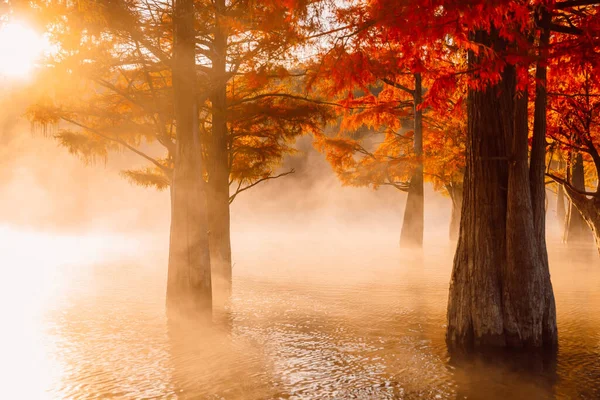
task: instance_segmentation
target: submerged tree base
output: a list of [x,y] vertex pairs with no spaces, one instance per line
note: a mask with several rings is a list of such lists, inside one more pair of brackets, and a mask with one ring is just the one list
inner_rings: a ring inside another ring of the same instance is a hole
[[423,167],[419,166],[411,179],[404,215],[400,238],[400,248],[423,248],[424,221],[424,201],[423,178]]
[[[545,242],[543,238],[544,226],[536,223],[533,206],[539,206],[541,199],[533,196],[528,164],[527,92],[516,94],[517,75],[515,66],[506,65],[503,70],[501,82],[482,90],[470,90],[468,102],[469,125],[467,143],[467,157],[461,225],[449,292],[447,341],[451,347],[495,347],[528,348],[557,347],[556,313]],[[490,33],[481,31],[475,35],[475,40],[500,52],[506,51],[508,45],[496,29]],[[471,52],[469,56],[470,65],[477,65],[480,57]],[[532,170],[534,176],[544,173],[543,163],[540,170]],[[536,189],[537,196],[543,196],[545,191]]]

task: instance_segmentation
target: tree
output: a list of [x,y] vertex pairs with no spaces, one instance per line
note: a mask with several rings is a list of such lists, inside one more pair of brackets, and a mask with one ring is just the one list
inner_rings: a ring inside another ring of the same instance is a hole
[[[51,26],[51,34],[59,47],[39,83],[46,88],[44,97],[28,111],[33,122],[44,127],[62,122],[68,124],[54,135],[72,153],[80,155],[88,161],[107,157],[110,151],[127,149],[150,163],[151,167],[138,171],[126,171],[125,176],[163,187],[171,186],[171,221],[167,293],[168,309],[183,313],[210,312],[212,304],[211,272],[208,235],[207,208],[203,174],[204,165],[197,131],[198,125],[195,57],[195,9],[193,0],[178,0],[174,10],[167,10],[160,1],[99,3],[90,1],[75,4],[68,2],[41,2],[33,6],[41,23]],[[167,149],[167,156],[162,158],[151,155],[155,143]],[[166,38],[166,31],[175,33]]]
[[[537,48],[532,41],[543,43],[550,31],[565,28],[560,22],[541,17],[548,9],[514,1],[464,3],[459,1],[419,3],[374,0],[360,2],[352,9],[350,20],[357,28],[339,40],[354,50],[344,62],[342,50],[328,54],[340,71],[351,70],[337,78],[333,75],[334,87],[351,88],[362,84],[363,91],[378,78],[394,77],[387,84],[407,87],[398,77],[405,67],[427,79],[427,99],[420,109],[428,105],[443,111],[444,94],[456,88],[459,75],[468,79],[466,166],[461,226],[449,295],[447,341],[452,345],[529,347],[555,346],[557,341],[555,308],[544,235],[546,102],[544,54],[533,55]],[[529,158],[529,66],[538,58],[531,153]],[[459,57],[468,51],[468,64],[464,68]],[[534,23],[544,20],[550,24],[539,30]],[[353,165],[350,157],[342,157],[340,161]]]
[[[591,229],[598,245],[598,220],[597,200],[598,186],[597,182],[600,169],[600,157],[597,146],[600,142],[600,86],[597,81],[596,77],[598,73],[597,55],[593,53],[588,53],[588,58],[571,66],[571,79],[567,80],[554,78],[561,83],[555,85],[551,94],[551,114],[549,134],[554,143],[570,155],[566,170],[550,170],[547,175],[564,188],[571,201],[568,235],[580,235],[576,239],[585,239],[589,233],[588,227],[579,225],[575,218],[575,226],[571,226],[574,217],[583,219]],[[588,191],[586,188],[596,186],[595,190]],[[559,64],[562,60],[558,58],[555,63]],[[586,164],[589,168],[584,168]]]
[[[205,73],[206,84],[212,88],[203,109],[207,117],[202,125],[207,150],[210,217],[211,253],[226,294],[231,289],[231,255],[229,203],[241,193],[264,181],[286,175],[290,172],[277,175],[274,171],[285,155],[294,152],[289,144],[301,134],[316,130],[329,118],[330,111],[324,105],[313,102],[299,91],[302,74],[288,71],[294,58],[292,50],[304,41],[311,25],[305,26],[308,2],[289,3],[284,1],[259,2],[248,0],[228,4],[223,0],[204,4],[206,19],[198,40],[203,58],[199,65]],[[238,183],[234,193],[230,195],[230,185]]]
[[[468,213],[461,223],[461,235],[455,259],[448,312],[448,338],[451,342],[520,347],[555,346],[557,341],[555,306],[549,275],[545,238],[545,216],[544,173],[546,156],[547,72],[548,53],[552,32],[560,32],[578,37],[587,29],[587,38],[594,37],[590,22],[595,19],[585,10],[591,2],[565,1],[546,5],[538,5],[532,17],[528,4],[506,4],[508,8],[492,6],[490,24],[480,25],[473,38],[487,49],[471,52],[471,66],[475,67],[486,59],[496,59],[500,67],[495,82],[484,91],[470,92],[469,137],[464,211]],[[518,77],[526,75],[529,52],[537,49],[532,44],[532,18],[538,28],[536,78],[533,130],[528,177],[527,172],[527,90],[522,86],[530,80]],[[488,49],[492,51],[493,58],[485,57]],[[521,94],[514,98],[520,85]],[[586,40],[577,39],[580,45]],[[473,282],[484,289],[474,287]],[[501,112],[495,113],[492,106]]]
[[[560,176],[574,189],[580,192],[586,192],[586,183],[593,184],[596,176],[595,168],[585,168],[585,164],[594,165],[588,153],[595,150],[587,147],[594,145],[595,114],[594,109],[594,94],[598,89],[590,75],[594,73],[590,63],[583,60],[570,68],[570,79],[565,80],[558,76],[551,76],[550,83],[553,91],[550,96],[550,120],[549,133],[555,147],[559,149],[560,154],[567,154],[566,161],[561,159],[557,168],[552,174]],[[573,202],[569,200],[565,221],[564,241],[569,244],[585,243],[592,238],[591,232],[579,210]],[[559,190],[563,190],[563,185],[559,183]],[[561,62],[561,56],[554,63]],[[560,164],[565,164],[562,169]]]
[[[386,9],[410,26],[409,5],[379,5],[375,2],[360,1],[338,11],[340,28],[334,31],[333,47],[320,58],[316,74],[319,78],[319,90],[343,103],[340,131],[336,138],[318,136],[318,145],[326,154],[334,169],[345,184],[357,185],[389,185],[408,193],[400,238],[401,247],[423,247],[424,205],[423,186],[426,179],[436,180],[437,170],[424,171],[424,162],[430,155],[424,147],[428,130],[435,124],[443,124],[443,120],[455,109],[461,108],[450,100],[457,85],[457,77],[450,72],[462,58],[448,48],[443,38],[431,41],[426,46],[420,46],[418,37],[398,33],[394,26],[382,23],[382,14]],[[434,104],[439,115],[446,113],[440,119],[430,118],[428,122],[424,116]],[[447,189],[459,203],[458,186],[453,181]],[[369,129],[382,138],[376,139],[364,134]],[[378,146],[368,142],[383,140]],[[457,160],[463,156],[456,152]]]
[[209,248],[206,190],[203,178],[202,150],[198,134],[198,111],[196,87],[195,8],[193,0],[178,0],[174,2],[173,17],[173,45],[172,68],[174,119],[177,138],[173,161],[173,167],[171,187],[171,227],[169,253],[169,269],[167,287],[167,300],[178,305],[182,303],[181,299],[194,298],[197,307],[204,311],[210,310],[212,303],[211,274],[211,260]]
[[[552,346],[556,344],[556,319],[545,245],[539,240],[534,223],[534,206],[539,204],[539,198],[532,197],[531,182],[529,176],[527,150],[527,92],[516,93],[517,68],[510,64],[501,66],[499,81],[482,90],[469,90],[469,127],[467,147],[467,172],[465,178],[465,199],[460,234],[450,289],[448,312],[448,339],[451,343],[516,347],[531,346]],[[475,41],[501,54],[508,50],[509,43],[501,37],[499,29],[492,27],[490,31],[478,31],[474,36]],[[469,66],[474,67],[485,59],[471,52]],[[538,166],[531,160],[531,173]]]
[[[413,110],[404,117],[397,115],[397,110],[387,110],[385,98],[395,98],[396,89],[386,84],[378,94],[375,106],[367,106],[356,115],[345,115],[333,135],[318,135],[318,145],[326,154],[328,159],[341,181],[346,185],[374,187],[391,186],[403,192],[409,191],[414,170],[422,166],[424,181],[433,183],[433,188],[449,196],[453,204],[451,224],[449,231],[451,239],[455,240],[460,219],[460,210],[462,203],[462,179],[464,172],[464,149],[466,134],[466,111],[458,90],[455,96],[448,101],[446,110],[441,114],[436,108],[429,108],[423,111],[423,136],[421,157],[416,157],[414,150]],[[370,114],[377,117],[376,123],[363,118]],[[351,103],[353,107],[366,99],[358,98],[356,102]],[[411,215],[409,211],[405,210],[405,215]]]
[[[544,227],[539,217],[542,213],[544,200],[545,131],[539,117],[545,118],[542,96],[536,96],[539,109],[534,131],[530,168],[528,161],[528,102],[527,77],[532,19],[528,5],[515,2],[478,3],[467,6],[461,2],[444,2],[443,7],[436,3],[413,7],[381,1],[372,3],[380,11],[381,21],[399,36],[407,35],[412,42],[424,47],[439,40],[451,47],[469,50],[468,65],[464,73],[469,77],[467,149],[463,212],[449,295],[447,339],[450,345],[534,347],[556,345],[556,325],[553,294],[549,274],[545,243],[543,239]],[[405,20],[411,20],[410,31],[406,29]],[[440,74],[435,80],[440,81],[444,76]]]
[[[195,107],[194,142],[203,166],[200,177],[207,181],[205,192],[208,199],[208,228],[216,292],[228,296],[231,283],[231,261],[229,205],[239,194],[263,182],[289,173],[277,174],[276,169],[285,155],[293,152],[291,142],[298,136],[310,130],[318,129],[329,114],[326,106],[312,102],[298,91],[300,77],[288,71],[284,64],[294,44],[302,38],[289,22],[303,14],[276,2],[253,7],[254,2],[239,2],[226,6],[224,2],[209,3],[195,2],[197,12],[194,19],[195,71]],[[42,124],[66,121],[71,128],[57,132],[56,138],[72,152],[90,162],[99,157],[105,159],[111,151],[126,149],[144,158],[151,166],[123,172],[126,177],[138,184],[166,189],[174,183],[175,154],[178,150],[172,87],[172,65],[173,30],[169,27],[175,12],[167,3],[150,1],[122,1],[108,4],[88,2],[75,7],[59,2],[44,5],[45,22],[62,28],[53,30],[54,39],[62,46],[45,81],[51,94],[30,110],[31,119]]]

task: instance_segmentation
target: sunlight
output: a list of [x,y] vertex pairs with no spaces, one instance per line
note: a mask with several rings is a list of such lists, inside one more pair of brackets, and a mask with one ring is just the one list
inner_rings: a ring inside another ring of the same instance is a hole
[[4,317],[3,326],[11,328],[0,331],[0,376],[10,377],[2,387],[2,398],[52,399],[57,396],[47,391],[60,386],[60,378],[65,372],[60,360],[55,338],[44,323],[53,310],[60,305],[67,287],[80,284],[92,278],[86,278],[95,264],[113,259],[120,259],[137,244],[130,239],[102,233],[81,235],[71,235],[40,232],[35,230],[17,229],[0,224],[0,243],[5,244],[0,259],[0,268],[4,278],[0,284],[0,313]]
[[44,37],[28,26],[20,22],[11,22],[0,28],[0,55],[0,75],[4,77],[13,78],[26,78],[30,76],[36,65],[36,62],[49,46],[48,42]]

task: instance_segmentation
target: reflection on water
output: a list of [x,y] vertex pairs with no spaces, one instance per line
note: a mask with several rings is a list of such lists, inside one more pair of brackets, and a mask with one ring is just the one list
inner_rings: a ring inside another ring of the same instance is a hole
[[423,256],[399,252],[394,241],[362,233],[345,232],[344,240],[302,235],[254,235],[244,241],[235,240],[234,296],[229,314],[217,314],[215,327],[167,323],[164,310],[165,250],[149,241],[106,236],[62,237],[0,230],[2,275],[0,297],[4,323],[0,335],[2,398],[202,398],[227,399],[314,398],[323,399],[448,398],[493,399],[600,398],[600,262],[593,248],[568,252],[560,245],[551,246],[552,274],[559,316],[560,349],[556,358],[493,354],[449,358],[444,342],[445,311],[452,255],[451,247],[428,249]]

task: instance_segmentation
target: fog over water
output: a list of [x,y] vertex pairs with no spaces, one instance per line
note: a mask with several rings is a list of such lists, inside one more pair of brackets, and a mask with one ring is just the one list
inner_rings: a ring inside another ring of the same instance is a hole
[[118,169],[138,163],[126,153],[87,167],[46,138],[21,134],[29,127],[19,122],[4,122],[0,165],[0,311],[4,317],[0,338],[1,398],[107,398],[324,399],[445,398],[493,399],[600,398],[600,260],[594,248],[567,249],[561,242],[551,196],[548,217],[552,280],[556,296],[560,346],[557,358],[513,356],[511,363],[498,355],[450,359],[444,341],[446,304],[454,248],[447,238],[451,200],[427,190],[425,249],[419,254],[398,249],[398,242],[405,196],[392,189],[373,190],[341,187],[319,154],[310,151],[307,137],[298,146],[306,151],[281,168],[295,168],[297,173],[241,194],[232,206],[233,298],[229,314],[215,314],[216,328],[168,324],[164,312],[169,217],[167,193],[134,187],[118,176]]

